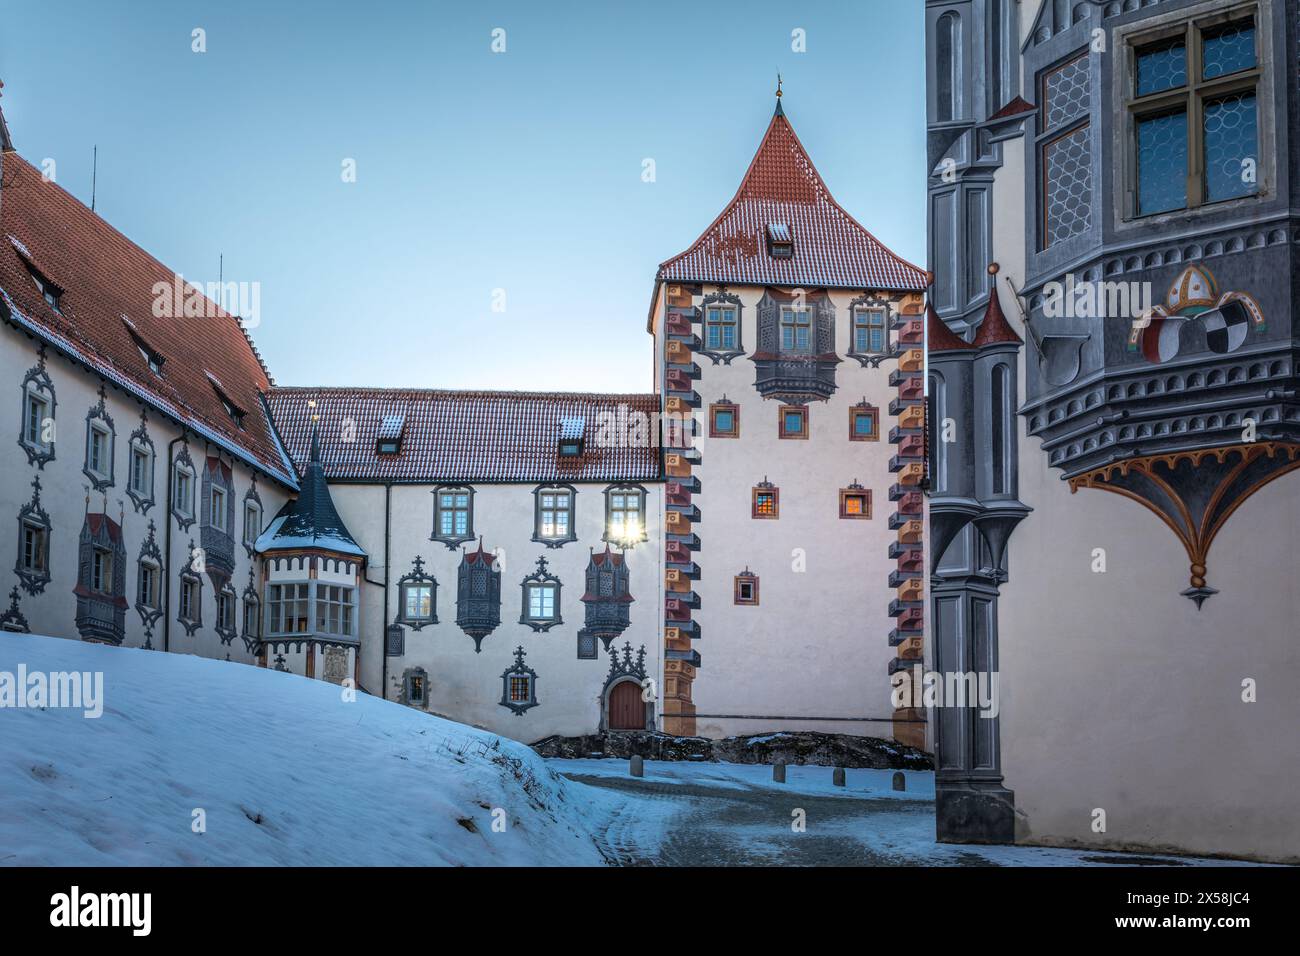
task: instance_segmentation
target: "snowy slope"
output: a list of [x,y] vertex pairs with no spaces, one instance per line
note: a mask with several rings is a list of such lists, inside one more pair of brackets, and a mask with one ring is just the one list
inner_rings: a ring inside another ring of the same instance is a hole
[[[80,710],[0,708],[0,865],[189,865],[600,865],[605,861],[581,819],[589,789],[563,780],[525,746],[360,693],[349,703],[336,685],[249,666],[182,655],[90,645],[70,640],[0,633],[0,671],[102,671],[104,715],[87,720]],[[206,832],[192,832],[196,809],[205,814]],[[493,832],[495,809],[504,810],[505,831]]]

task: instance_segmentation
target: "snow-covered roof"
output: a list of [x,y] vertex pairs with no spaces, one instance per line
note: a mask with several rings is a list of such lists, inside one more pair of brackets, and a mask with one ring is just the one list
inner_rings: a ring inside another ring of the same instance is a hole
[[299,495],[285,504],[255,542],[254,549],[261,553],[306,550],[321,550],[365,559],[367,554],[351,535],[334,505],[321,464],[319,439],[313,434],[310,457],[299,484]]

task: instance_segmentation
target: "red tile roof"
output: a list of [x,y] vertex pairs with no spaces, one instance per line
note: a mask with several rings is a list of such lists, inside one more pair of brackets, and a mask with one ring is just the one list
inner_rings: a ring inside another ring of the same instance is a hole
[[[310,401],[315,399],[320,428],[322,464],[329,480],[428,482],[636,481],[660,478],[657,418],[660,398],[653,394],[548,393],[406,389],[276,387],[269,393],[269,406],[287,450],[300,469],[309,458],[312,427]],[[400,452],[396,455],[378,455],[375,445],[386,416],[404,415]],[[583,452],[578,458],[562,458],[556,453],[564,420],[579,419],[583,422]],[[646,427],[628,425],[636,421],[648,422]]]
[[[3,193],[0,197],[0,309],[7,319],[231,453],[292,487],[296,485],[260,398],[272,382],[239,321],[211,303],[212,318],[157,318],[153,312],[156,283],[175,284],[176,274],[133,243],[13,151],[3,156]],[[30,271],[33,267],[62,291],[56,312],[38,291]],[[136,338],[165,358],[161,377],[150,371]],[[213,379],[244,414],[242,429],[227,415]]]
[[927,306],[927,348],[928,352],[971,350],[975,347],[956,335],[938,315],[931,301]]
[[[688,250],[660,264],[658,279],[662,281],[893,290],[922,292],[927,285],[924,271],[894,254],[836,203],[779,106],[733,200]],[[767,252],[767,225],[786,224],[793,233],[794,253],[792,258],[774,258]]]
[[972,346],[978,348],[1004,342],[1011,342],[1017,345],[1022,344],[1022,340],[1009,323],[1002,309],[996,283],[996,270],[990,266],[990,270],[994,277],[994,283],[990,293],[985,315],[977,330]]

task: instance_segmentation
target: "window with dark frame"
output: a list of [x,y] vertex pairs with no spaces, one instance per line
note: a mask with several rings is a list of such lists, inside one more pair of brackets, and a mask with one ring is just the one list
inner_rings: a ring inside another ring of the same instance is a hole
[[470,488],[458,486],[437,489],[434,494],[435,505],[434,528],[433,539],[442,541],[452,547],[459,543],[473,538],[473,493]]
[[743,572],[735,576],[734,581],[733,600],[735,605],[745,605],[754,606],[759,605],[759,578],[746,567]]
[[840,489],[839,496],[839,518],[844,519],[871,519],[871,492],[855,482],[848,487]]
[[739,437],[739,406],[726,400],[725,395],[722,401],[710,405],[710,437],[733,438]]
[[158,585],[160,570],[157,564],[147,561],[139,561],[138,571],[137,603],[149,609],[158,609]]
[[1093,176],[1090,115],[1092,88],[1089,53],[1085,51],[1042,73],[1039,86],[1040,108],[1039,118],[1040,216],[1040,247],[1044,249],[1087,232],[1092,224]]
[[1129,124],[1129,216],[1141,217],[1257,195],[1260,173],[1258,89],[1261,74],[1257,46],[1256,11],[1252,9],[1242,14],[1189,20],[1159,38],[1137,38],[1129,42],[1130,71],[1125,105]]
[[806,406],[798,406],[784,405],[779,407],[779,438],[784,439],[808,439],[808,425],[807,420],[808,410]]
[[534,540],[543,542],[549,545],[556,545],[576,539],[574,516],[574,491],[569,486],[540,486],[535,492],[535,517]]
[[22,521],[22,568],[27,571],[42,574],[48,570],[48,539],[47,530],[43,525],[30,521]]
[[48,450],[49,444],[44,438],[45,429],[44,424],[48,416],[49,403],[46,397],[33,389],[29,387],[26,392],[23,437],[25,443],[38,450]]
[[878,308],[858,308],[853,311],[853,336],[852,351],[856,354],[885,354],[888,350],[888,338],[886,328],[886,310]]
[[854,441],[879,441],[879,410],[874,406],[867,404],[859,404],[849,408],[849,440]]
[[812,352],[811,311],[805,308],[781,307],[780,315],[781,350],[785,352],[800,353],[808,353]]
[[752,503],[751,516],[755,519],[779,519],[779,489],[765,480],[752,489]]
[[705,347],[711,351],[727,352],[736,350],[738,341],[736,311],[734,306],[709,305],[705,311]]

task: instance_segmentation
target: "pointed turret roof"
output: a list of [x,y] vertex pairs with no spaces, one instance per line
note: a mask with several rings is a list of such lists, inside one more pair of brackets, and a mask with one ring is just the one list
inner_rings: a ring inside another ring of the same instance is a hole
[[[8,152],[14,149],[3,113],[3,107],[0,105],[0,152]],[[3,82],[0,82],[0,90],[3,90]]]
[[1000,304],[1000,297],[997,290],[997,264],[989,266],[989,272],[992,278],[992,286],[985,315],[979,326],[972,345],[976,348],[1007,342],[1020,346],[1024,342],[1008,322]]
[[[837,204],[795,133],[778,99],[774,115],[735,196],[703,234],[684,252],[660,264],[658,281],[677,282],[695,281],[737,284],[921,291],[926,287],[925,272],[893,253]],[[793,255],[782,259],[769,253],[769,226],[784,226],[793,237]]]
[[972,350],[974,346],[957,336],[938,315],[931,301],[927,301],[927,349],[928,353],[965,350]]
[[286,503],[255,543],[255,550],[262,553],[290,550],[321,550],[364,558],[366,553],[348,531],[332,500],[321,462],[319,428],[312,428],[310,459],[300,481],[300,490],[297,498]]

